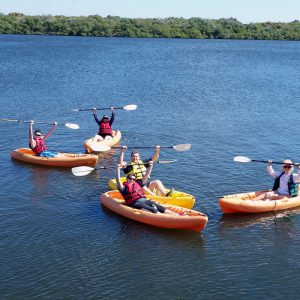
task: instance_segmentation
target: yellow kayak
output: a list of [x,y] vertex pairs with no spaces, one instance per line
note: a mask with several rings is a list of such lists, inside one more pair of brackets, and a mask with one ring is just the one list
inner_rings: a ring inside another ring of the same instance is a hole
[[85,147],[87,152],[90,153],[95,153],[103,151],[101,149],[102,145],[111,147],[119,143],[121,139],[121,132],[118,130],[113,130],[113,137],[111,138],[107,138],[103,140],[100,140],[99,137],[101,136],[96,135],[93,137],[89,139],[84,142],[84,147]]
[[[158,202],[162,204],[169,204],[178,206],[183,207],[188,209],[192,209],[195,203],[195,199],[193,195],[184,192],[178,191],[175,190],[172,194],[172,195],[168,197],[155,195],[148,195],[147,193],[147,198]],[[116,179],[110,179],[108,183],[109,188],[112,190],[117,190],[117,188]],[[122,177],[121,179],[123,183],[124,182],[126,181],[126,177]],[[165,189],[169,192],[171,190],[169,189]]]

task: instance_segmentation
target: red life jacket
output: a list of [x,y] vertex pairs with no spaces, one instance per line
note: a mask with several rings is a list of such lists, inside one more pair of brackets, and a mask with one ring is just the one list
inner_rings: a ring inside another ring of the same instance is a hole
[[145,198],[145,195],[143,190],[138,183],[135,182],[131,185],[127,182],[124,183],[125,188],[122,192],[122,194],[124,198],[127,205],[130,205],[132,202],[141,198]]
[[102,121],[99,127],[99,135],[104,134],[112,134],[112,129],[110,125],[109,121],[105,122]]
[[36,144],[37,145],[33,148],[31,149],[37,154],[38,154],[46,150],[48,150],[48,149],[45,144],[44,140],[41,138],[32,138],[35,140]]

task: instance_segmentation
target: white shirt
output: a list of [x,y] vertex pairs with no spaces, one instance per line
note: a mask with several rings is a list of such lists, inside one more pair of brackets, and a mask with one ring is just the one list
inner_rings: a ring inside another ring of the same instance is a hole
[[[277,190],[279,194],[289,195],[288,184],[289,179],[291,174],[286,174],[284,173],[280,178],[280,182],[278,190]],[[268,164],[267,168],[268,172],[271,177],[275,178],[279,177],[282,172],[275,172],[273,169],[272,164],[270,167]],[[300,183],[300,169],[298,169],[298,173],[293,173],[293,179],[294,183]]]

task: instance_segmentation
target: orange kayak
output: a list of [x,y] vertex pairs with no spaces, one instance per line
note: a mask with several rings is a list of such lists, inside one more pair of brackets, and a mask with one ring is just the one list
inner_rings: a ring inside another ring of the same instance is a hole
[[11,158],[21,161],[33,164],[43,165],[47,166],[64,167],[89,166],[94,167],[98,160],[98,156],[91,154],[82,154],[60,153],[61,157],[53,157],[49,158],[36,156],[34,152],[29,148],[21,148],[15,150],[10,153]]
[[95,149],[100,148],[101,148],[101,145],[103,145],[111,147],[119,143],[121,139],[121,132],[118,130],[113,130],[113,137],[109,139],[99,140],[98,142],[98,135],[96,135],[93,137],[89,139],[84,142],[84,147],[85,147],[87,152],[90,153],[94,153],[99,152]]
[[132,208],[126,205],[124,199],[118,190],[113,190],[102,194],[100,199],[102,204],[109,209],[125,217],[132,219],[136,221],[155,226],[163,228],[182,229],[196,231],[202,231],[205,227],[208,221],[208,217],[204,214],[200,212],[173,205],[168,204],[164,204],[164,207],[177,213],[179,215],[167,214],[157,214],[150,212],[142,210]]
[[244,193],[229,195],[219,198],[219,203],[221,210],[225,213],[261,213],[282,210],[296,207],[300,205],[300,196],[294,197],[286,197],[281,199],[269,200],[254,200],[254,198],[268,191],[264,190],[264,191],[260,191]]

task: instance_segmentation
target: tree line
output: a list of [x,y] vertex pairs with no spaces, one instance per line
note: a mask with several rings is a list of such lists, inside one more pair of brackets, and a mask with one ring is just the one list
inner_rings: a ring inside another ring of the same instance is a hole
[[300,40],[300,22],[297,20],[287,23],[277,23],[269,22],[244,24],[233,18],[211,19],[193,18],[187,19],[174,17],[166,18],[123,18],[115,16],[103,17],[96,15],[73,17],[45,15],[41,16],[28,16],[21,13],[9,13],[7,15],[0,13],[0,34],[51,35],[82,36],[113,37],[154,38],[188,38],[197,39],[241,39],[264,40]]

